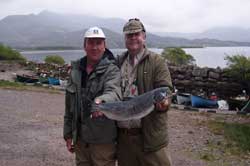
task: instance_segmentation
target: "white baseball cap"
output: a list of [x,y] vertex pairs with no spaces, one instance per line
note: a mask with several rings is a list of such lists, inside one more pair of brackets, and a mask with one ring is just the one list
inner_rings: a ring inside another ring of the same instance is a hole
[[84,38],[104,38],[105,39],[106,38],[104,33],[101,28],[96,27],[92,27],[88,29],[85,33]]

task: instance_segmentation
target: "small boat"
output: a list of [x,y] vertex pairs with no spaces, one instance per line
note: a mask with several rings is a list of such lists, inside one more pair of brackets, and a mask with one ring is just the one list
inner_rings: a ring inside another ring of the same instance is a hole
[[250,113],[250,100],[248,100],[244,107],[239,111],[242,113]]
[[39,82],[42,84],[49,84],[48,78],[44,77],[39,77]]
[[191,95],[191,101],[192,107],[203,108],[214,108],[218,107],[217,101],[209,99],[206,99],[199,96]]
[[51,77],[48,77],[48,81],[50,85],[60,85],[60,83],[59,79]]
[[190,94],[184,93],[181,93],[177,94],[177,104],[182,105],[191,105],[191,101]]
[[16,80],[19,82],[30,83],[34,83],[39,82],[39,78],[36,76],[27,75],[23,74],[23,75],[16,74]]
[[231,99],[228,99],[227,101],[229,106],[229,110],[240,110],[246,105],[248,101],[246,100]]

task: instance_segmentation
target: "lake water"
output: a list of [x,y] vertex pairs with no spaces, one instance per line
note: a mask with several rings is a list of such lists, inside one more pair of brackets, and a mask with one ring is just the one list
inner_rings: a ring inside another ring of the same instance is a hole
[[[186,53],[190,54],[195,58],[196,62],[197,65],[203,67],[207,66],[208,67],[215,67],[219,66],[223,68],[224,67],[226,67],[226,62],[223,58],[227,55],[231,55],[240,54],[250,57],[250,47],[208,47],[204,48],[185,48]],[[20,53],[27,58],[29,60],[37,62],[43,62],[44,58],[48,55],[58,55],[62,56],[67,63],[70,63],[70,61],[78,59],[86,54],[84,52],[83,50],[50,50],[46,51],[42,50],[43,51],[24,51]],[[111,49],[111,50],[114,54],[115,55],[119,54],[125,50],[126,49]],[[164,49],[150,48],[150,50],[160,54],[163,50]]]

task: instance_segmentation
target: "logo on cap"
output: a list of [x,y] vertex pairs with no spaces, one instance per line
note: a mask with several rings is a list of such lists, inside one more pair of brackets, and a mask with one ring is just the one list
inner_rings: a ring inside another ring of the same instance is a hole
[[99,34],[99,31],[96,29],[94,29],[93,32],[95,34]]
[[102,30],[101,28],[96,27],[92,27],[88,29],[85,33],[84,38],[104,38],[105,40],[105,35]]

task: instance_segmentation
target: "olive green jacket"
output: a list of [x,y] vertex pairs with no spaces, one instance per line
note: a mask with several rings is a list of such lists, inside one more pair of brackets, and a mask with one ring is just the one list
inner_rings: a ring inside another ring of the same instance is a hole
[[[152,90],[159,87],[168,87],[172,90],[172,85],[170,73],[166,64],[163,58],[145,48],[145,50],[142,58],[139,62],[137,69],[137,83],[139,95]],[[167,146],[168,142],[167,123],[167,112],[162,112],[154,110],[148,115],[142,119],[141,123],[142,123],[143,142],[144,148],[143,146],[144,151],[154,151],[159,149],[165,146]],[[122,55],[118,56],[117,61],[118,65],[121,66],[125,59],[128,55],[128,52],[124,52]],[[168,92],[171,93],[171,91]]]
[[[96,118],[90,119],[90,107],[85,108],[85,105],[81,104],[86,99],[83,99],[85,96],[92,101],[87,104],[90,106],[96,97],[106,102],[120,100],[121,96],[120,83],[120,73],[119,68],[115,65],[107,58],[102,59],[89,77],[84,92],[81,86],[82,76],[82,70],[80,70],[80,60],[72,62],[72,69],[70,74],[70,78],[68,84],[66,88],[65,103],[64,128],[64,139],[72,138],[74,145],[79,137],[79,131],[81,127],[81,140],[88,143],[109,143],[114,142],[117,136],[117,129],[114,121],[106,118],[102,118],[100,119]],[[81,119],[81,122],[78,120]]]

